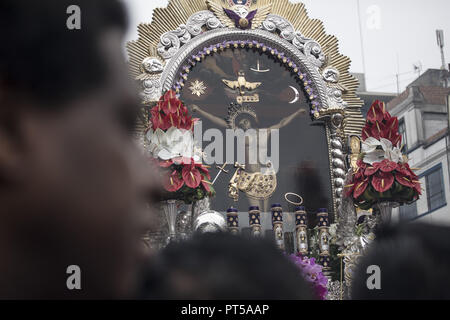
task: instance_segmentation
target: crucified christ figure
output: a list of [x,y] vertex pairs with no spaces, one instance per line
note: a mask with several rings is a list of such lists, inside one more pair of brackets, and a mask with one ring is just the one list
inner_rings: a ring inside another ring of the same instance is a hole
[[[256,124],[257,122],[256,115],[249,113],[242,113],[243,118],[231,125],[224,119],[218,117],[204,110],[196,105],[191,105],[190,108],[192,112],[196,112],[216,125],[223,128],[237,129],[241,129],[245,132],[248,130],[252,129],[256,130],[256,135],[245,135],[245,172],[250,174],[257,173],[262,173],[262,168],[267,168],[270,164],[266,157],[267,157],[268,142],[271,136],[272,130],[278,130],[288,125],[297,117],[308,113],[305,109],[300,109],[288,116],[284,118],[279,122],[267,128],[253,128],[251,119],[253,119]],[[269,199],[261,200],[256,200],[251,198],[246,195],[251,206],[259,206],[265,213],[268,209],[268,205]],[[255,141],[252,139],[256,139],[257,153],[255,162],[251,157],[251,147]],[[265,131],[266,135],[260,135],[260,131]],[[262,142],[261,137],[266,137]]]

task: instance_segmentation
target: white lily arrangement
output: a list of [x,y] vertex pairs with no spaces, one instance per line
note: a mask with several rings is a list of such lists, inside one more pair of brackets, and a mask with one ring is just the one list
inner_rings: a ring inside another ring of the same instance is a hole
[[[407,162],[401,151],[401,148],[394,146],[390,140],[383,138],[377,139],[373,137],[369,137],[364,141],[362,143],[362,151],[364,155],[363,162],[372,165],[375,163],[380,162],[386,159],[396,163],[403,163]],[[378,146],[382,146],[382,150],[378,148]]]
[[171,127],[165,132],[159,128],[155,130],[150,129],[147,133],[147,138],[150,144],[149,149],[154,158],[158,158],[162,160],[170,160],[178,158],[194,159],[197,162],[201,160],[201,150],[195,147],[193,134],[191,130],[180,129],[175,127]]

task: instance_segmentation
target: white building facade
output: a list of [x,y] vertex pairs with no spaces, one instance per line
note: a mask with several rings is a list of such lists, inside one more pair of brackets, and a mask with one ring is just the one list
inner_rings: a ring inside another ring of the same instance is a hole
[[450,225],[450,187],[449,164],[448,104],[450,91],[448,87],[448,72],[444,70],[428,70],[424,75],[414,82],[400,95],[388,104],[388,109],[391,114],[398,117],[404,146],[403,152],[407,154],[411,168],[416,168],[415,172],[419,176],[422,187],[422,196],[418,201],[410,205],[397,208],[393,210],[393,222],[417,221],[438,224]]

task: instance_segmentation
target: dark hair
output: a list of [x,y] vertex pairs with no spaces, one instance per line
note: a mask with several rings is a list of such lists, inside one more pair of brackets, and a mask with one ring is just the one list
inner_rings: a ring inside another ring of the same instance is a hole
[[[83,93],[100,85],[107,76],[106,66],[99,51],[98,42],[107,28],[118,28],[124,30],[127,24],[125,12],[120,2],[116,0],[41,0],[37,1],[21,0],[1,0],[0,5],[0,38],[2,42],[0,50],[0,84],[7,90],[13,90],[27,95],[42,102],[57,102],[72,98],[78,94]],[[69,16],[66,9],[72,5],[77,5],[81,10],[81,30],[69,30],[66,23]]]
[[[352,283],[352,299],[450,299],[450,278],[449,274],[450,266],[450,227],[411,223],[383,230],[377,234],[377,238],[360,262],[354,276]],[[367,268],[372,265],[379,266],[380,270],[381,289],[368,290],[367,280],[373,273],[367,273]]]
[[198,235],[188,241],[179,243],[172,243],[155,258],[155,263],[147,272],[148,276],[143,292],[144,298],[157,299],[292,299],[312,299],[312,292],[311,288],[302,277],[301,272],[273,243],[262,239],[249,239],[224,233]]

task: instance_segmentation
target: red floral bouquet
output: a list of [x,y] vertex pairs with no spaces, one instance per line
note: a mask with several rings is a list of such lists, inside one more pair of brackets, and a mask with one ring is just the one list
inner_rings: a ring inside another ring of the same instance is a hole
[[386,110],[384,103],[376,100],[372,105],[368,112],[366,124],[362,131],[362,151],[357,162],[357,170],[353,174],[351,183],[346,188],[346,194],[354,199],[357,206],[364,210],[368,209],[378,202],[396,202],[401,204],[410,203],[418,199],[421,194],[421,186],[417,176],[409,166],[407,157],[402,154],[401,149],[402,136],[398,133],[399,125],[398,118],[390,115]]
[[150,152],[154,160],[161,169],[161,177],[166,193],[164,199],[184,200],[187,204],[200,200],[207,196],[211,196],[215,193],[210,182],[211,178],[209,172],[208,167],[202,164],[202,150],[194,145],[193,131],[194,125],[198,119],[194,119],[190,116],[187,108],[177,97],[174,91],[167,91],[150,111],[150,115],[149,128],[146,135],[149,143]]

